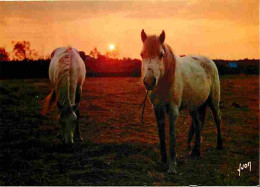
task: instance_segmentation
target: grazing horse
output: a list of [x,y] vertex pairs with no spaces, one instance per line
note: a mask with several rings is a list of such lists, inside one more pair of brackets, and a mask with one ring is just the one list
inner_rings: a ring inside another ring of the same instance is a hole
[[79,104],[82,91],[82,86],[85,80],[85,76],[86,72],[85,65],[78,52],[75,48],[67,47],[62,47],[54,50],[51,55],[51,60],[49,68],[49,76],[52,87],[51,93],[45,98],[45,102],[43,106],[42,114],[44,115],[51,109],[54,104],[57,104],[59,111],[59,116],[58,125],[59,129],[58,131],[58,135],[66,145],[68,143],[73,143],[76,141],[82,140],[82,137],[80,136],[79,123]]
[[193,157],[200,157],[200,132],[203,128],[207,105],[211,109],[217,128],[217,148],[222,149],[222,142],[220,128],[221,119],[219,106],[220,96],[220,85],[217,68],[212,60],[203,56],[190,56],[180,57],[174,54],[170,46],[164,43],[165,39],[165,33],[163,30],[159,37],[154,35],[147,36],[143,29],[141,35],[143,46],[141,53],[142,61],[142,77],[145,88],[149,91],[148,95],[153,106],[157,122],[160,144],[160,151],[162,160],[164,164],[167,164],[167,157],[165,141],[165,111],[167,115],[169,123],[169,154],[170,152],[169,168],[168,172],[172,173],[176,173],[176,131],[175,124],[180,110],[187,109],[190,113],[192,121],[188,137],[188,147],[190,147],[190,143],[195,132],[195,144],[190,156]]

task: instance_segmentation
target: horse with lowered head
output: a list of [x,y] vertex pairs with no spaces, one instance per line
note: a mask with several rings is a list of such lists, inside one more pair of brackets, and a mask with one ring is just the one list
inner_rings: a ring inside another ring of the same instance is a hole
[[200,132],[204,125],[207,106],[211,109],[217,128],[217,148],[222,149],[222,141],[220,127],[221,119],[219,106],[220,98],[220,85],[217,67],[213,61],[206,57],[195,55],[180,57],[174,54],[170,46],[164,43],[165,39],[165,33],[163,30],[160,36],[150,35],[149,37],[142,29],[141,36],[143,47],[141,52],[142,62],[142,77],[145,88],[149,91],[148,95],[153,106],[157,122],[160,144],[160,151],[162,160],[164,164],[167,164],[167,155],[165,141],[165,113],[167,114],[169,123],[169,150],[170,156],[168,173],[176,173],[176,129],[175,124],[180,110],[187,109],[191,116],[192,120],[190,130],[188,136],[188,146],[190,149],[190,143],[195,132],[195,142],[194,147],[190,155],[192,157],[200,157]]
[[53,105],[57,104],[59,112],[58,128],[58,137],[60,137],[65,144],[72,143],[75,141],[83,140],[80,134],[79,123],[79,104],[82,91],[82,86],[85,80],[85,76],[86,72],[85,65],[78,52],[75,48],[67,47],[61,47],[54,50],[51,55],[51,60],[49,68],[49,78],[52,86],[52,90],[50,94],[45,98],[45,102],[43,106],[42,114],[45,115],[51,109]]

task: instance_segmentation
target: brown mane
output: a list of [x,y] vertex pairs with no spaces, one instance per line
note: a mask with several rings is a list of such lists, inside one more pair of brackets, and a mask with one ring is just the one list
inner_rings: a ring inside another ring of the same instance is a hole
[[176,59],[170,46],[166,44],[163,44],[163,49],[164,47],[165,53],[166,53],[164,58],[165,70],[165,77],[167,77],[168,81],[172,82],[175,74],[176,63]]
[[158,83],[158,89],[155,91],[157,92],[159,97],[164,100],[168,100],[168,95],[166,94],[170,93],[170,89],[173,83],[174,83],[175,75],[176,60],[171,48],[170,47],[169,45],[165,44],[163,44],[163,48],[165,51],[165,55],[163,61],[165,68],[164,76],[162,77]]

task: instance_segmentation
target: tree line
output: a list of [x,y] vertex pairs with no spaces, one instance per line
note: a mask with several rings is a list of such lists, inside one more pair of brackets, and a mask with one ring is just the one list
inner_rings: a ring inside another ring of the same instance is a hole
[[[0,48],[0,78],[48,78],[48,69],[50,61],[50,54],[45,58],[39,55],[37,51],[31,48],[30,42],[26,41],[20,41],[18,42],[12,42],[13,46],[12,54],[13,54],[12,60],[10,55],[4,48]],[[81,57],[85,63],[87,71],[87,76],[140,76],[141,72],[141,61],[138,59],[125,58],[121,59],[118,58],[119,54],[118,50],[108,51],[103,55],[96,47],[87,54],[85,51],[78,51]]]
[[[26,41],[20,41],[16,42],[12,41],[13,49],[12,51],[13,57],[8,53],[4,47],[0,47],[0,78],[48,78],[48,69],[50,61],[50,54],[45,57],[39,55],[39,54],[36,50],[31,48],[30,42]],[[137,59],[126,58],[120,59],[118,58],[119,54],[117,50],[107,52],[103,55],[96,47],[87,54],[83,51],[78,51],[81,57],[85,63],[87,71],[87,76],[141,76],[141,60]],[[259,60],[255,59],[231,60],[224,60],[216,59],[212,61],[214,61],[219,71],[219,75],[230,74],[238,74],[242,73],[247,74],[259,74]],[[230,62],[236,65],[235,67],[230,66]]]
[[[220,75],[231,74],[259,74],[259,59],[250,59],[244,58],[246,59],[236,60],[225,60],[217,59],[213,60],[215,63],[218,69]],[[231,64],[233,64],[236,66],[231,66]]]
[[[35,51],[37,50],[31,48],[31,45],[29,41],[12,41],[13,48],[12,50],[13,56],[12,60],[11,59],[11,54],[7,52],[5,48],[4,47],[0,47],[0,62],[6,61],[25,61],[44,59],[50,59],[50,55],[48,54],[46,58],[44,56],[40,56],[38,51]],[[80,54],[83,59],[90,57],[97,59],[103,58],[108,59],[118,59],[119,53],[117,49],[111,50],[113,51],[108,51],[103,55],[99,52],[97,48],[95,48],[89,52],[89,55],[85,55],[87,54],[83,51],[79,51]]]

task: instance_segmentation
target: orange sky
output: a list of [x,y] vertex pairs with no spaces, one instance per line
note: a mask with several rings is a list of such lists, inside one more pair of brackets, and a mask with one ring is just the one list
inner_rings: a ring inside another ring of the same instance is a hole
[[121,57],[140,58],[139,54],[142,46],[140,35],[141,30],[144,28],[147,34],[160,34],[163,28],[166,33],[166,41],[172,48],[176,54],[202,54],[214,58],[230,59],[251,58],[259,58],[259,7],[258,0],[173,0],[171,1],[102,1],[50,2],[0,2],[0,47],[5,47],[10,53],[12,50],[12,40],[17,41],[25,40],[31,42],[31,46],[42,54],[46,55],[51,53],[54,48],[61,46],[72,46],[84,51],[88,54],[90,50],[96,47],[104,54],[108,49],[110,43],[114,43],[118,49]]

